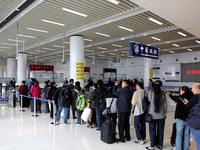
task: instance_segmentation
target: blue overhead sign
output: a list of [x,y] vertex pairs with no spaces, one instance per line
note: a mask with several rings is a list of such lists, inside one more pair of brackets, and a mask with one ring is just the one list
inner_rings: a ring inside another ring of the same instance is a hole
[[158,48],[153,47],[149,46],[148,46],[141,44],[130,42],[130,56],[134,56],[145,57],[156,59],[158,59]]

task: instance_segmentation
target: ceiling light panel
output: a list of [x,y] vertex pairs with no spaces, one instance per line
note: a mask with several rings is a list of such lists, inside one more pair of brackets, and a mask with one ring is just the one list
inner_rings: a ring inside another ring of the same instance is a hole
[[107,48],[101,47],[96,47],[99,49],[107,50]]
[[64,46],[56,45],[52,45],[53,47],[64,48],[66,48]]
[[34,39],[32,38],[36,38],[36,37],[28,35],[20,34],[17,35],[21,37],[31,38]]
[[200,41],[196,40],[197,43],[200,44]]
[[54,51],[56,49],[48,48],[42,48],[45,50],[49,50]]
[[122,26],[118,26],[119,28],[127,31],[133,32],[133,30]]
[[38,32],[47,33],[48,33],[48,31],[39,29],[31,28],[26,28],[29,30]]
[[25,41],[12,39],[8,39],[8,41],[20,42],[24,43],[22,42],[27,42]]
[[173,46],[178,47],[180,46],[176,44],[172,44]]
[[99,35],[107,37],[112,37],[110,35],[98,32],[94,32],[98,35]]
[[87,15],[79,12],[78,11],[70,10],[72,9],[62,8],[62,10],[67,12],[75,14],[83,17],[87,17]]
[[149,17],[148,19],[153,22],[159,25],[162,25],[163,23],[153,18]]
[[65,26],[65,24],[60,23],[48,20],[42,19],[42,21],[48,23],[61,26]]
[[119,1],[117,0],[107,0],[110,2],[116,5],[120,4],[119,3]]
[[178,32],[178,34],[183,36],[186,37],[187,35],[181,32]]
[[161,39],[154,37],[150,37],[153,39],[159,41],[161,41]]

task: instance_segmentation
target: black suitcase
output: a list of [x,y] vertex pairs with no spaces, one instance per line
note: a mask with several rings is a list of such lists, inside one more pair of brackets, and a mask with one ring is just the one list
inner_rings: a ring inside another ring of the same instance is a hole
[[101,136],[101,140],[106,143],[109,144],[115,143],[117,141],[116,137],[116,133],[114,124],[111,119],[110,117],[107,117],[103,124],[102,123]]

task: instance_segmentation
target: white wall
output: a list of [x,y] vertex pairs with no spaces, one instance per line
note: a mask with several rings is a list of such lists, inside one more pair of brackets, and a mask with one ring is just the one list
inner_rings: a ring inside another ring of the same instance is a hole
[[[160,59],[156,60],[154,60],[154,67],[160,67],[160,77],[164,84],[164,85],[177,86],[181,86],[185,85],[190,86],[194,83],[191,82],[185,82],[187,83],[179,82],[166,82],[162,79],[165,78],[165,72],[181,72],[180,64],[183,63],[189,63],[196,62],[200,62],[200,56],[199,52],[189,52],[187,53],[180,53],[176,54],[162,55]],[[109,60],[108,65],[109,68],[116,68],[118,74],[127,74],[127,78],[130,79],[136,78],[140,79],[143,78],[144,74],[144,67],[143,69],[144,63],[144,59],[141,57],[133,57],[135,58],[121,59],[119,63],[111,63],[113,62]],[[197,60],[193,59],[196,58],[197,58]],[[178,59],[178,61],[175,60]],[[162,62],[159,61],[162,60]]]

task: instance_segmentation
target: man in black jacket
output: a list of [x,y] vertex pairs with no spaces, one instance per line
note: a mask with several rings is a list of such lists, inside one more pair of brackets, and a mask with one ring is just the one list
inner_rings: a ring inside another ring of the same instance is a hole
[[[65,109],[64,116],[64,123],[67,124],[67,121],[69,113],[70,101],[72,99],[71,96],[72,98],[71,90],[69,90],[68,85],[68,80],[65,80],[63,86],[57,90],[54,94],[57,95],[55,94],[59,93],[58,104],[59,108],[58,109],[56,120],[56,125],[61,124],[59,123],[60,119],[60,116],[63,109],[63,108]],[[66,91],[66,95],[65,93]]]
[[[125,142],[125,138],[128,140],[126,141],[130,141],[131,137],[130,136],[130,125],[129,121],[131,110],[131,102],[133,93],[130,89],[130,82],[128,80],[124,80],[122,83],[122,88],[118,91],[117,91],[119,83],[117,82],[116,81],[115,86],[113,90],[113,94],[117,96],[118,98],[118,108],[119,118],[118,122],[119,134],[119,138],[120,136],[119,142]],[[125,135],[124,137],[124,133],[125,131]]]

